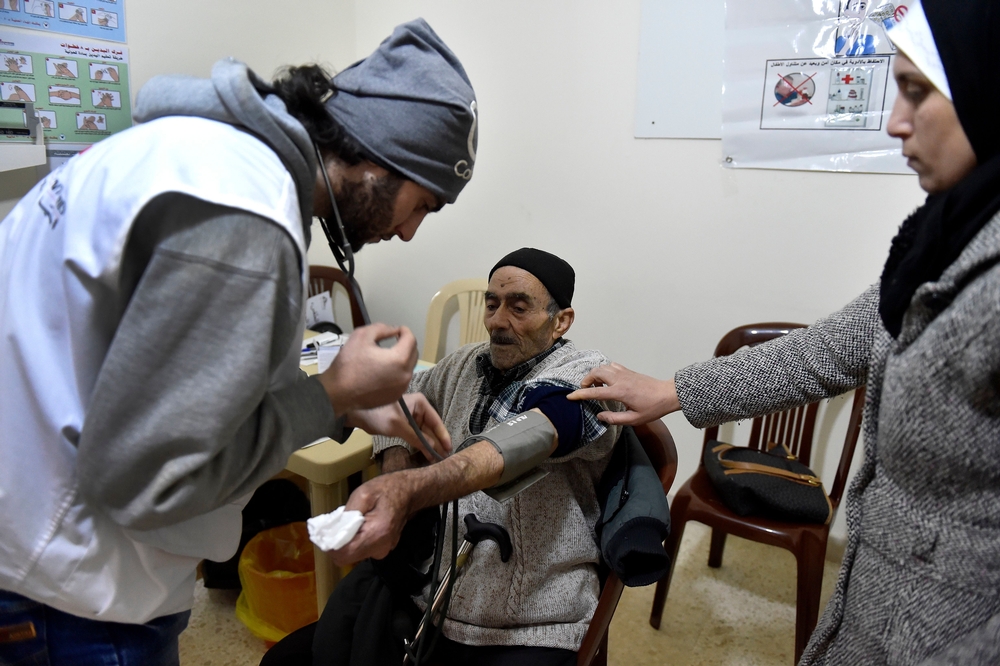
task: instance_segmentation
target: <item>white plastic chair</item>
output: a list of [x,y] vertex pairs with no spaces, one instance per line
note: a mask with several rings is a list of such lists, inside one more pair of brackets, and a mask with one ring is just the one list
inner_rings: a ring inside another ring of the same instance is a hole
[[440,348],[446,324],[445,317],[449,318],[453,310],[449,311],[446,307],[451,299],[457,299],[459,318],[459,346],[488,340],[489,336],[483,322],[485,311],[485,293],[488,287],[488,281],[484,278],[468,278],[454,281],[445,285],[432,299],[428,311],[422,360],[431,363],[437,363],[444,354]]

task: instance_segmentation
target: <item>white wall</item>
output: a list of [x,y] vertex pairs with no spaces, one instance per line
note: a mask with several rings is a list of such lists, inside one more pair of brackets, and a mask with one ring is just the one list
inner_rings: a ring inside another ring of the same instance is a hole
[[[723,169],[718,141],[637,140],[632,137],[639,35],[639,0],[516,0],[471,2],[455,0],[315,0],[299,4],[300,14],[274,10],[271,3],[249,0],[236,13],[226,4],[178,0],[167,13],[159,3],[130,3],[128,23],[134,89],[159,72],[208,73],[212,62],[225,55],[240,57],[266,77],[282,64],[317,60],[340,68],[372,51],[396,24],[423,15],[462,60],[477,92],[480,112],[480,142],[475,176],[456,204],[428,218],[412,243],[381,243],[360,253],[358,274],[374,319],[411,326],[422,341],[427,303],[441,284],[462,277],[482,275],[505,253],[527,244],[563,255],[577,269],[576,322],[569,337],[639,371],[665,378],[684,365],[709,357],[719,336],[740,323],[772,320],[809,322],[840,307],[878,277],[891,238],[901,219],[923,199],[914,177]],[[667,418],[681,457],[678,484],[695,470],[701,437],[679,414]],[[814,464],[831,481],[849,402],[841,399],[819,424],[837,440]],[[35,179],[16,172],[0,176],[0,214],[4,214]],[[314,235],[311,262],[333,264],[320,235]]]

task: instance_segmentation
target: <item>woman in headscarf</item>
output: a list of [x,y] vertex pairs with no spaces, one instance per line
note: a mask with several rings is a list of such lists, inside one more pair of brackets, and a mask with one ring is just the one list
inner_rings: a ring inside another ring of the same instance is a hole
[[899,92],[888,126],[889,133],[903,141],[903,152],[929,197],[903,224],[891,247],[881,280],[840,311],[810,326],[737,354],[690,366],[664,382],[612,364],[593,371],[573,398],[622,400],[630,411],[601,416],[611,423],[643,423],[680,409],[697,428],[756,416],[830,397],[867,384],[865,461],[847,496],[848,543],[837,587],[799,664],[807,665],[900,664],[1000,664],[1000,213],[1000,6],[991,1],[915,0],[903,21],[888,34],[900,50],[893,65]]

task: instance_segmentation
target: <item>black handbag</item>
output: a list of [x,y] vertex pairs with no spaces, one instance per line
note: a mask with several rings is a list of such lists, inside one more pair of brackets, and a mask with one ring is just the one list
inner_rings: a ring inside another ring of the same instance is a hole
[[833,516],[833,507],[821,481],[810,468],[800,462],[783,446],[770,443],[766,452],[709,440],[704,449],[703,464],[718,495],[730,510],[741,516],[755,515],[776,520],[828,524]]

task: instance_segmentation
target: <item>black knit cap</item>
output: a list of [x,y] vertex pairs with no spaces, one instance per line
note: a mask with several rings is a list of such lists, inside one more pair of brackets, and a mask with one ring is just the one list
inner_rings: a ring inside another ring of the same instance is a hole
[[573,268],[564,260],[550,253],[533,248],[526,247],[512,252],[501,259],[492,269],[489,274],[489,279],[500,267],[511,266],[525,270],[537,278],[546,288],[551,296],[562,309],[570,307],[575,285],[575,273]]

